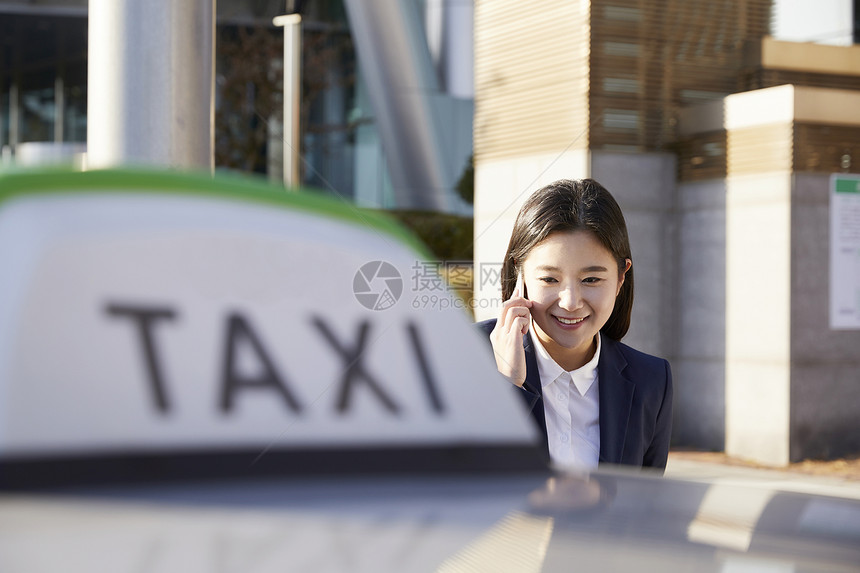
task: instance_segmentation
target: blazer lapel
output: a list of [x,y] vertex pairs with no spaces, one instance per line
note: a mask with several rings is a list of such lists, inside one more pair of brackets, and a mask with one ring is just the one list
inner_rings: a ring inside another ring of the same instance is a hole
[[533,341],[529,331],[524,337],[524,346],[526,361],[526,379],[522,387],[536,396],[536,398],[532,398],[529,406],[533,416],[544,437],[544,447],[547,460],[549,455],[546,424],[542,394],[542,388]]
[[622,462],[628,423],[633,400],[634,386],[633,382],[625,377],[624,373],[627,363],[618,347],[618,343],[601,334],[601,353],[598,364],[600,451],[600,462],[617,464]]

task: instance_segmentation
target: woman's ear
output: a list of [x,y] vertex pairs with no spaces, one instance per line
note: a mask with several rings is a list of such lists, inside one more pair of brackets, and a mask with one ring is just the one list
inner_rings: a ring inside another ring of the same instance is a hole
[[630,258],[625,259],[625,263],[624,267],[619,274],[619,280],[617,288],[616,297],[618,296],[622,287],[626,277],[626,273],[631,269],[632,265],[632,260]]

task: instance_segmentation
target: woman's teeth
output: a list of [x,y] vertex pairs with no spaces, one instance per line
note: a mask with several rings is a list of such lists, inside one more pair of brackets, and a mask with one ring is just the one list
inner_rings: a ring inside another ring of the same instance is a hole
[[584,318],[567,319],[565,318],[559,317],[555,317],[558,321],[562,323],[562,324],[569,325],[577,324],[586,319]]

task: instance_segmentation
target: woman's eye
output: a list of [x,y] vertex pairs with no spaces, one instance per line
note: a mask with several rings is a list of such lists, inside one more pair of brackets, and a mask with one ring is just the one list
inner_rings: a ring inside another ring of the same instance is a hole
[[555,278],[551,277],[540,277],[538,280],[542,282],[550,284],[552,283],[556,283],[557,281]]
[[583,282],[587,284],[594,284],[599,283],[602,279],[599,277],[588,277],[584,279],[583,278]]

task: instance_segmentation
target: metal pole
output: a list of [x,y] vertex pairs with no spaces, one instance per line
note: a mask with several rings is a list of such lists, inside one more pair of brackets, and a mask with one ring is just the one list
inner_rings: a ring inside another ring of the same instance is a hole
[[13,81],[10,88],[9,129],[9,146],[13,153],[16,151],[19,142],[20,136],[20,76]]
[[291,14],[274,18],[274,25],[284,27],[284,127],[283,131],[284,145],[284,183],[287,188],[297,187],[301,184],[300,165],[300,117],[301,95],[301,16],[297,14]]
[[64,87],[64,79],[62,75],[63,71],[60,71],[55,79],[54,91],[55,97],[54,120],[54,133],[53,135],[55,143],[62,143],[64,136],[65,106]]
[[124,164],[139,164],[212,170],[213,166],[214,84],[214,42],[215,0],[89,0],[88,111],[87,165],[92,169]]

